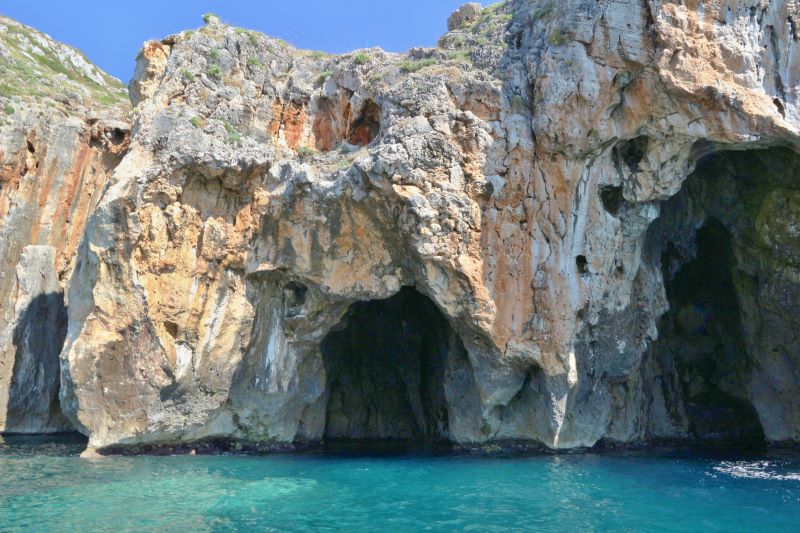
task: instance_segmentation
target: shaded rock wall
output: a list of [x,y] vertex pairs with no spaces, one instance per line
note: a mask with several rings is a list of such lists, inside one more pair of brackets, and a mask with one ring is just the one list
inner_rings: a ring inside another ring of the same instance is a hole
[[128,128],[126,124],[112,119],[107,122],[60,116],[50,108],[15,103],[19,121],[0,127],[0,158],[3,162],[0,190],[0,249],[4,274],[0,277],[0,295],[3,312],[0,322],[0,431],[17,432],[42,432],[64,430],[70,427],[61,417],[58,405],[59,371],[58,358],[66,331],[65,288],[74,266],[74,259],[87,219],[99,199],[111,173],[126,149]]
[[[665,372],[678,389],[670,395],[684,400],[674,402],[676,423],[688,431],[692,425],[692,411],[722,408],[726,404],[757,413],[757,421],[769,441],[797,441],[798,405],[796,394],[798,350],[795,337],[797,316],[794,301],[797,290],[797,266],[795,260],[792,214],[800,172],[798,155],[784,148],[746,152],[722,152],[706,155],[679,194],[665,203],[660,219],[651,227],[649,240],[653,259],[661,263],[671,307],[659,327],[662,337],[654,344],[653,360],[664,367],[676,367]],[[745,413],[729,417],[728,432],[747,426]]]
[[[72,429],[61,413],[58,396],[60,386],[59,357],[66,332],[66,305],[64,289],[71,275],[76,254],[88,218],[98,202],[114,167],[121,160],[130,140],[121,84],[86,61],[80,53],[10,19],[0,16],[0,107],[3,113],[0,123],[0,332],[0,432],[46,432]],[[93,100],[102,96],[110,98],[106,104]],[[34,75],[36,83],[26,77]]]

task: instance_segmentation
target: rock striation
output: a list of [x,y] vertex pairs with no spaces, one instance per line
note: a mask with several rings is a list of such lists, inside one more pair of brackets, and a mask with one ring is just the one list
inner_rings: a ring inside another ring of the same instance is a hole
[[[60,356],[60,408],[71,426],[88,435],[90,448],[190,443],[207,438],[270,444],[369,439],[443,440],[461,444],[519,441],[560,449],[677,439],[746,444],[797,444],[800,437],[800,343],[796,342],[800,208],[797,3],[793,0],[679,1],[512,0],[485,8],[470,3],[454,13],[438,46],[397,55],[372,48],[338,56],[300,50],[256,32],[228,26],[209,15],[205,27],[144,44],[129,91],[134,106],[131,145],[98,153],[123,155],[100,199],[81,210],[89,220],[69,227],[83,236],[75,254],[33,247],[3,259],[27,272],[62,256],[64,275],[17,282],[11,316],[56,305],[47,298],[32,306],[30,294],[49,294],[68,278],[66,338]],[[57,310],[45,311],[54,322],[49,334],[64,326]]]
[[73,429],[62,414],[58,398],[60,385],[59,356],[66,332],[67,319],[64,289],[70,276],[85,224],[129,142],[129,127],[125,117],[130,108],[123,85],[89,63],[77,50],[56,42],[45,35],[5,17],[0,17],[0,303],[0,432],[47,432]]

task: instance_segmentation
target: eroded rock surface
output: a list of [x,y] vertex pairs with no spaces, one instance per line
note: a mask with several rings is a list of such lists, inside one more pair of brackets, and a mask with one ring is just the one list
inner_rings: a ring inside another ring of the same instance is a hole
[[[712,201],[702,190],[706,170],[694,170],[703,157],[750,161],[778,151],[793,162],[798,144],[797,4],[792,0],[555,2],[516,0],[479,11],[467,7],[453,17],[437,48],[394,54],[368,49],[337,57],[296,50],[273,38],[223,25],[213,16],[204,28],[145,44],[130,91],[136,105],[133,142],[87,226],[69,289],[69,325],[62,357],[61,405],[70,421],[90,437],[90,446],[186,442],[212,436],[274,443],[339,438],[424,436],[468,443],[523,439],[557,449],[672,437],[735,438],[760,432],[770,442],[798,442],[798,344],[793,341],[797,271],[794,191],[798,178],[795,165],[724,174],[726,201]],[[675,276],[695,259],[705,261],[698,230],[713,218],[727,233],[727,256],[720,270],[734,294],[707,304],[737,301],[735,315],[704,315]],[[703,422],[713,411],[748,414],[746,432]],[[755,207],[739,187],[745,182],[768,187]],[[415,305],[383,308],[403,291],[415,291]],[[374,335],[346,331],[369,326],[362,309],[376,311]],[[673,260],[668,243],[684,252]]]
[[67,316],[64,289],[69,279],[86,222],[129,142],[128,110],[122,85],[86,61],[78,51],[51,40],[47,35],[0,16],[0,303],[0,432],[46,432],[72,429],[60,410],[58,395],[60,385],[59,356],[65,336]]

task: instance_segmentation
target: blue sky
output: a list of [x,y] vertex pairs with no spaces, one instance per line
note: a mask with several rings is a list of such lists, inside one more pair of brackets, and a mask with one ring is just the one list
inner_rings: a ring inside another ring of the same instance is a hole
[[144,41],[202,25],[201,15],[206,12],[216,13],[227,23],[257,30],[286,40],[298,47],[339,53],[358,48],[377,46],[393,51],[402,51],[414,46],[432,46],[446,30],[446,20],[450,13],[467,0],[261,0],[134,0],[3,0],[0,12],[48,34],[56,39],[81,49],[89,59],[108,72],[127,83],[133,72],[135,56]]

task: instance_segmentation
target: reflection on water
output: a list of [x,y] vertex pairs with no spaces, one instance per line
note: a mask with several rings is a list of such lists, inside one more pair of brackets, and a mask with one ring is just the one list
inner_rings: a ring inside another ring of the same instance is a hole
[[43,438],[5,437],[0,449],[0,531],[215,531],[420,531],[457,531],[672,530],[795,530],[800,520],[800,459],[792,453],[757,457],[715,457],[685,452],[659,451],[627,453],[486,457],[447,455],[325,454],[238,456],[114,457],[90,461],[77,457],[86,442],[75,437]]

